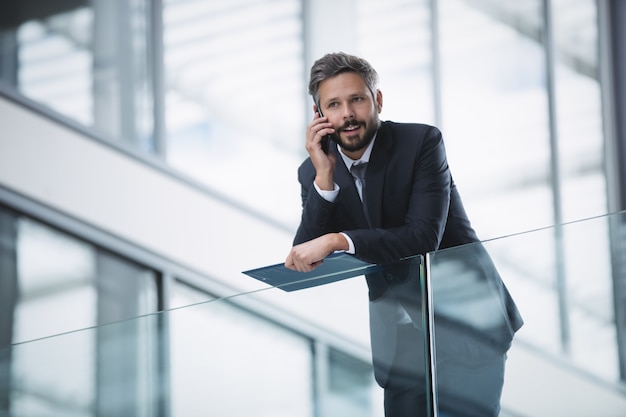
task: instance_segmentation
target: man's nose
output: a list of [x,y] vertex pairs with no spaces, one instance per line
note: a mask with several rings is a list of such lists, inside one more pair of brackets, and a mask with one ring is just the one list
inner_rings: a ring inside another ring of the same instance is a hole
[[353,107],[348,103],[346,103],[343,107],[343,118],[346,119],[350,119],[355,117],[355,113]]

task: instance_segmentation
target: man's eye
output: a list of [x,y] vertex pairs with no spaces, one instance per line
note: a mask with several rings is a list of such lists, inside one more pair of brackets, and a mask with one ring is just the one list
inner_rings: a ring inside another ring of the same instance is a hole
[[337,107],[337,103],[333,102],[327,105],[329,106],[327,107],[332,108]]
[[353,100],[355,102],[359,102],[363,101],[363,97],[359,97],[361,96],[357,97],[354,97]]

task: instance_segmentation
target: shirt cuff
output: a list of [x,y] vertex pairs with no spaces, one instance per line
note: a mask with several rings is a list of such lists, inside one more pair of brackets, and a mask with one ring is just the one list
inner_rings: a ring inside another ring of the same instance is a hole
[[348,250],[345,251],[346,253],[354,255],[355,253],[355,249],[354,244],[352,240],[346,233],[342,232],[340,232],[341,235],[345,237],[347,241],[349,246]]
[[314,182],[313,184],[319,195],[324,199],[329,202],[334,203],[337,198],[339,191],[339,187],[335,182],[334,185],[334,189],[330,191],[320,189],[316,183]]

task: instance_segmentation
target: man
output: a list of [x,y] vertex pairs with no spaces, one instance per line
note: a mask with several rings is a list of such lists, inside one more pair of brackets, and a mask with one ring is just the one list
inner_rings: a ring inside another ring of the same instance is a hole
[[[309,157],[299,168],[298,175],[301,184],[303,209],[301,222],[285,262],[287,268],[304,272],[310,271],[320,265],[326,256],[337,251],[344,251],[372,263],[387,265],[385,272],[366,275],[370,301],[370,327],[375,379],[385,390],[385,413],[387,417],[424,416],[426,404],[423,371],[423,343],[420,326],[418,273],[409,266],[404,268],[397,261],[411,256],[478,241],[469,221],[449,171],[442,136],[438,129],[429,125],[380,122],[378,115],[382,111],[383,97],[377,86],[377,73],[366,60],[343,53],[335,53],[321,57],[311,68],[309,91],[313,98],[315,115],[306,132],[306,147]],[[452,380],[468,379],[467,369],[488,366],[486,374],[497,374],[489,384],[492,392],[466,394],[466,404],[453,394],[449,402],[463,405],[449,408],[458,414],[473,409],[470,415],[498,415],[505,355],[513,334],[521,325],[521,318],[502,284],[499,289],[505,304],[504,324],[488,335],[497,342],[484,342],[487,348],[495,347],[490,357],[463,369],[461,373],[451,372]],[[441,332],[454,345],[457,332]],[[324,150],[323,142],[329,134],[333,142]],[[367,164],[363,175],[356,172],[361,164]],[[483,268],[490,263],[483,260],[477,262]],[[485,255],[479,249],[477,260]],[[492,272],[490,279],[500,280]]]

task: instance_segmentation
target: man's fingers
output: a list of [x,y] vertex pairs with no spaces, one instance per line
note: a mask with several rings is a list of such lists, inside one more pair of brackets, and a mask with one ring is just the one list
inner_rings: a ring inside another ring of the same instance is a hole
[[311,264],[311,270],[316,268],[322,264],[323,263],[323,259],[318,261],[317,261]]
[[285,267],[289,269],[294,270],[301,272],[309,272],[316,268],[322,263],[324,259],[312,262],[308,260],[306,256],[298,256],[298,253],[292,249],[285,262]]

